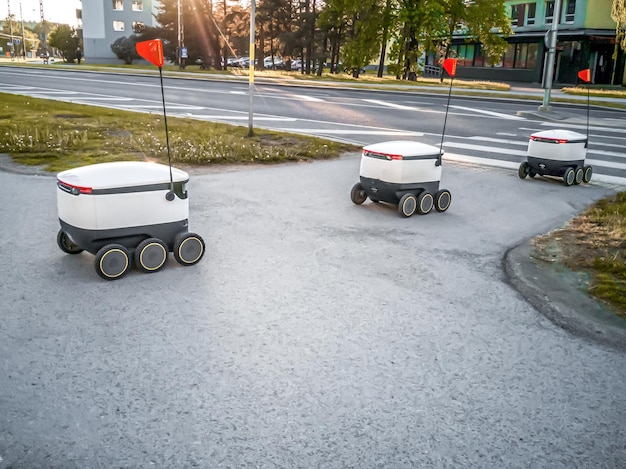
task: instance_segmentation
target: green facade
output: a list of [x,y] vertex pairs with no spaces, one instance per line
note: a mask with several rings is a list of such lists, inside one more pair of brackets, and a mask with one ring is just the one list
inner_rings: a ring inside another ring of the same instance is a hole
[[624,75],[624,52],[619,50],[615,61],[613,56],[615,50],[615,23],[611,18],[612,0],[562,0],[560,16],[555,10],[556,1],[550,0],[512,0],[505,2],[506,13],[511,19],[511,23],[514,34],[508,38],[509,48],[500,62],[491,64],[482,56],[480,44],[469,43],[460,35],[454,40],[453,53],[459,60],[458,74],[462,77],[510,82],[515,81],[521,82],[540,83],[544,82],[544,66],[547,49],[545,41],[546,34],[552,27],[552,23],[559,17],[556,65],[554,83],[572,84],[577,82],[578,71],[587,68],[591,69],[593,83],[599,84],[621,83]]

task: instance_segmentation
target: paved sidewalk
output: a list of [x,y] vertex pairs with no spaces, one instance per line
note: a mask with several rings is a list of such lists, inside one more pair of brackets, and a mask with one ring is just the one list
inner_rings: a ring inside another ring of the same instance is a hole
[[[582,285],[571,283],[572,274],[565,271],[532,259],[529,243],[524,243],[508,253],[505,259],[506,271],[516,289],[522,293],[534,307],[556,323],[575,333],[604,343],[610,346],[626,349],[626,321],[616,317],[582,292]],[[567,104],[555,103],[549,111],[530,111],[518,112],[520,116],[549,121],[583,125],[588,122],[586,113]],[[495,98],[512,99],[511,95],[523,96],[527,98],[534,98],[540,103],[545,91],[537,85],[514,84],[508,92],[489,91]],[[0,170],[24,174],[51,175],[38,168],[23,167],[12,162],[8,155],[0,155]],[[626,127],[623,121],[596,118],[591,109],[589,124],[595,126]],[[167,73],[199,79],[247,79],[247,77],[232,77],[200,75],[183,71]],[[586,105],[588,97],[569,95],[556,88],[552,92],[552,97],[572,99]],[[595,108],[603,102],[608,103],[622,102],[626,105],[626,99],[612,98],[594,98]],[[420,87],[405,85],[404,89],[428,92],[437,92],[442,90],[427,86]],[[458,87],[454,92],[469,96],[478,93],[484,94],[485,90],[470,90]],[[287,80],[281,79],[280,82],[296,85],[308,85],[300,80]],[[317,81],[307,84],[311,86],[324,86]],[[258,78],[259,81],[278,81],[272,79]],[[332,83],[337,86],[343,83]],[[364,83],[358,86],[368,86]]]

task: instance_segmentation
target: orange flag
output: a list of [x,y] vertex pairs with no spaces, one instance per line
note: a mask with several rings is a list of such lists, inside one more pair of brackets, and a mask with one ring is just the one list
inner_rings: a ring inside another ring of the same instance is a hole
[[138,54],[143,58],[159,68],[163,66],[164,62],[163,47],[161,39],[155,39],[136,43],[136,49]]
[[450,59],[445,59],[443,63],[443,67],[446,71],[450,77],[454,77],[456,75],[457,63],[457,59],[453,58],[448,58]]
[[589,83],[591,80],[590,69],[586,69],[578,72],[578,77],[583,81],[587,83]]

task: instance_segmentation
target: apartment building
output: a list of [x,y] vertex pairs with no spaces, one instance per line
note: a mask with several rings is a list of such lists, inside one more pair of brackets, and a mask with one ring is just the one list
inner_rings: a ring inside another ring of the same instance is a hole
[[82,34],[85,60],[91,63],[121,63],[111,49],[111,44],[120,37],[129,37],[144,26],[151,27],[156,26],[154,15],[158,6],[158,0],[82,0]]
[[555,72],[553,78],[555,83],[570,84],[577,82],[577,72],[582,69],[591,68],[593,82],[597,84],[626,84],[624,72],[624,53],[620,49],[616,61],[612,59],[615,49],[615,23],[611,18],[612,0],[561,0],[561,13],[555,11],[555,0],[514,0],[505,2],[514,34],[508,38],[509,47],[499,63],[489,63],[481,52],[480,44],[466,43],[462,36],[455,37],[452,48],[459,60],[458,76],[479,79],[539,83],[543,83],[545,57],[547,53],[546,34],[551,28],[554,21],[559,21],[558,28]]

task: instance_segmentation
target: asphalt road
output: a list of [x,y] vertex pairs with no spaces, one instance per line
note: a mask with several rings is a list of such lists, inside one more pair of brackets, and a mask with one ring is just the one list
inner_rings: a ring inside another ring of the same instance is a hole
[[[255,81],[253,126],[351,142],[357,145],[365,145],[392,139],[412,139],[439,146],[446,113],[447,95],[429,95],[427,90],[408,92],[373,89],[354,89],[347,86],[335,87],[323,83],[311,86],[293,81],[279,80],[271,84]],[[532,92],[535,101],[500,99],[501,94],[492,91],[493,99],[459,96],[453,96],[450,104],[443,147],[446,151],[446,159],[516,169],[525,157],[530,134],[555,128],[589,134],[588,163],[593,166],[595,180],[626,185],[626,131],[623,124],[626,115],[624,111],[594,107],[590,113],[591,126],[587,130],[585,106],[554,105],[557,123],[536,116],[542,92],[536,88]],[[0,71],[0,91],[74,103],[108,107],[135,112],[163,113],[160,83],[156,75],[145,75],[83,71],[80,67],[50,68],[1,66]],[[209,80],[186,74],[177,78],[165,77],[164,84],[167,115],[248,126],[250,103],[248,82],[237,80]],[[516,91],[528,97],[531,90]]]
[[626,355],[567,333],[540,314],[507,283],[501,263],[507,250],[535,235],[561,225],[593,201],[612,192],[610,188],[593,184],[567,188],[560,182],[520,180],[514,171],[445,164],[442,185],[452,191],[452,207],[445,213],[401,219],[391,205],[352,205],[348,191],[358,179],[359,159],[356,155],[338,160],[192,175],[190,186],[190,228],[205,237],[208,255],[195,267],[181,267],[171,258],[164,270],[152,275],[133,270],[121,281],[105,282],[96,275],[91,254],[66,255],[56,247],[57,220],[54,178],[0,172],[2,195],[0,235],[4,248],[0,258],[2,318],[0,322],[0,468],[184,468],[188,467],[335,468],[482,467],[621,468],[626,460]]

